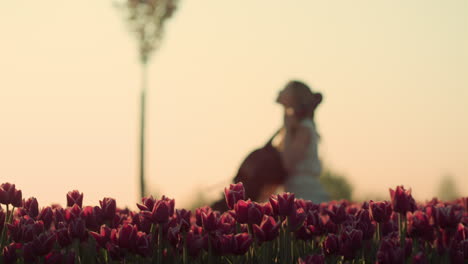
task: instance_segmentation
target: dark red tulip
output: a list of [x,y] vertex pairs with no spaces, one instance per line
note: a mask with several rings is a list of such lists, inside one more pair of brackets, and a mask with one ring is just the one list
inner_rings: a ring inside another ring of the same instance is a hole
[[62,222],[60,222],[57,227],[56,234],[58,244],[63,248],[65,248],[71,244],[72,242],[72,237],[71,237],[67,226]]
[[326,238],[323,243],[323,250],[326,255],[336,255],[339,253],[340,249],[340,244],[338,236],[337,236],[334,234],[328,234]]
[[305,213],[303,208],[298,208],[295,213],[288,216],[288,229],[293,232],[300,228],[304,223],[306,219],[306,213]]
[[266,202],[261,204],[262,208],[262,211],[264,215],[273,216],[275,215],[272,207],[270,202]]
[[6,215],[4,211],[0,208],[0,235],[2,231],[5,224]]
[[84,220],[80,218],[77,218],[73,220],[68,224],[68,230],[70,235],[72,239],[79,239],[80,241],[84,241],[86,240],[88,236],[88,231],[87,233],[85,222]]
[[226,202],[229,209],[234,209],[235,204],[240,200],[245,200],[245,190],[243,185],[242,182],[240,182],[236,184],[230,184],[229,189],[227,188],[224,189],[225,197]]
[[329,216],[332,222],[338,225],[342,224],[347,218],[346,207],[346,205],[342,203],[338,206],[334,204],[330,205],[328,209],[325,209],[325,211]]
[[213,211],[210,207],[206,206],[198,208],[197,208],[195,212],[196,222],[196,226],[197,224],[200,228],[202,225],[202,213],[205,213],[207,215],[211,212]]
[[231,234],[215,234],[211,242],[214,254],[220,256],[229,254],[233,253],[233,235]]
[[392,205],[394,211],[404,215],[409,211],[410,212],[414,212],[417,208],[415,201],[411,194],[411,189],[407,190],[405,190],[403,186],[397,186],[396,190],[390,189],[389,189],[391,197]]
[[142,211],[141,214],[150,219],[154,223],[160,223],[160,224],[168,222],[170,217],[172,217],[174,210],[174,200],[164,199],[165,200],[161,200],[157,201],[153,208],[152,212],[146,211]]
[[277,195],[278,207],[278,214],[281,216],[288,216],[294,214],[296,210],[295,201],[295,195],[291,193],[287,193],[279,194]]
[[45,229],[47,230],[50,228],[53,221],[54,215],[53,210],[50,208],[52,207],[46,207],[42,209],[37,218],[38,220],[42,220],[44,224]]
[[97,243],[101,248],[105,248],[106,243],[110,241],[111,229],[105,225],[101,225],[99,233],[93,232],[91,230],[90,234],[93,236]]
[[265,215],[259,227],[257,224],[253,225],[253,231],[256,239],[258,243],[262,243],[266,241],[271,241],[277,238],[279,234],[279,231],[281,224],[276,222],[273,217]]
[[296,199],[295,204],[296,204],[296,208],[303,208],[305,212],[316,210],[319,210],[319,206],[318,204],[314,204],[312,201],[300,199]]
[[251,236],[247,233],[242,233],[234,235],[233,240],[232,247],[233,245],[232,253],[236,255],[245,255],[249,249],[253,241]]
[[112,260],[117,261],[121,261],[124,259],[125,253],[119,246],[113,243],[107,243],[106,246],[108,252]]
[[14,184],[6,183],[4,183],[0,185],[0,204],[4,204],[6,205],[10,204],[14,206],[15,207],[21,207],[22,203],[22,194],[21,190],[17,190]]
[[31,242],[24,244],[22,249],[23,257],[25,263],[38,263],[36,262],[37,258],[36,255],[34,253],[34,246],[32,242]]
[[23,199],[23,205],[20,211],[22,216],[27,214],[33,218],[35,218],[38,216],[39,212],[37,199],[33,197],[30,198],[26,200]]
[[435,238],[434,233],[434,228],[430,221],[429,217],[424,213],[420,210],[416,211],[412,214],[408,214],[408,232],[412,237],[416,238],[420,238],[428,242],[432,242]]
[[129,224],[125,224],[118,229],[119,230],[113,229],[111,232],[111,241],[115,244],[119,246],[119,248],[125,249],[132,250],[136,248],[136,240],[138,231],[136,227]]
[[434,216],[435,224],[441,228],[444,229],[455,230],[460,222],[462,218],[463,214],[463,212],[455,209],[457,208],[451,205],[449,205],[445,207],[436,207],[434,212]]
[[426,257],[424,253],[423,252],[419,252],[413,256],[412,263],[415,264],[429,264],[429,262]]
[[171,227],[170,226],[168,230],[168,234],[167,238],[170,244],[175,248],[177,248],[178,245],[181,241],[180,231],[180,227],[178,224],[177,226]]
[[[307,213],[306,219],[306,223],[305,225],[309,227],[307,228],[312,231],[313,231],[313,234],[311,235],[318,236],[322,235],[325,232],[323,220],[318,210],[309,210]],[[309,226],[313,226],[313,228],[312,230]]]
[[219,214],[217,211],[212,211],[208,213],[208,215],[204,213],[202,213],[202,225],[205,231],[209,232],[213,232],[217,230],[218,228],[220,219]]
[[147,211],[152,211],[154,206],[156,202],[156,200],[152,197],[154,196],[151,196],[147,197],[143,197],[142,200],[142,204],[137,204],[137,206],[140,210]]
[[356,214],[356,221],[354,222],[355,228],[361,230],[363,233],[363,240],[370,240],[373,238],[375,231],[376,227],[375,226],[372,222],[370,217],[369,210],[364,209],[360,209]]
[[299,258],[298,263],[301,264],[325,264],[325,256],[323,255],[310,255],[303,259]]
[[21,248],[22,245],[19,243],[12,243],[3,248],[3,260],[5,264],[12,264],[17,262],[17,255],[16,251]]
[[236,221],[234,217],[231,214],[227,213],[223,213],[220,218],[220,220],[218,226],[218,231],[220,231],[224,234],[231,234],[235,232],[236,226]]
[[46,233],[42,233],[33,240],[34,252],[35,256],[44,256],[50,252],[51,251],[56,240],[56,237],[54,233],[50,232]]
[[136,253],[144,257],[148,257],[152,255],[153,250],[151,244],[151,235],[149,235],[143,232],[139,232],[137,233],[136,246]]
[[271,195],[269,199],[269,202],[271,206],[273,211],[273,215],[271,216],[275,217],[278,216],[279,212],[279,207],[277,195]]
[[260,224],[263,218],[263,210],[262,212],[263,206],[255,202],[251,202],[248,207],[247,213],[247,217],[248,217],[247,223],[252,225],[253,224]]
[[201,251],[204,247],[205,241],[204,237],[199,234],[194,233],[192,230],[187,233],[186,241],[187,245],[187,252],[189,256],[193,257],[197,257],[200,253]]
[[392,206],[390,202],[386,201],[380,202],[375,202],[371,201],[370,203],[370,207],[371,213],[373,220],[377,222],[377,223],[381,223],[389,221],[391,215],[393,210],[392,211]]
[[69,207],[65,209],[65,219],[68,223],[69,222],[76,219],[76,218],[80,217],[82,211],[81,207],[77,204],[75,204],[71,207]]
[[191,211],[184,209],[180,209],[182,210],[177,209],[176,212],[176,217],[177,223],[181,226],[181,230],[185,232],[186,232],[190,229],[191,221]]
[[405,254],[402,248],[392,239],[383,239],[380,245],[379,249],[377,253],[377,264],[403,264],[405,260]]
[[349,229],[347,230],[343,230],[343,231],[340,236],[340,252],[344,257],[345,260],[351,260],[355,258],[357,251],[361,249],[363,241],[363,234],[361,230],[353,229]]
[[105,221],[113,221],[116,213],[116,203],[115,199],[106,197],[101,201],[102,200],[99,201],[102,211],[102,216]]
[[21,226],[22,234],[22,238],[23,242],[30,242],[41,233],[44,232],[44,225],[42,221],[35,221],[31,219],[30,218],[27,222],[23,222]]
[[52,252],[48,254],[47,254],[44,259],[44,263],[47,264],[61,264],[64,260],[64,256],[59,252]]
[[82,211],[80,215],[81,218],[85,220],[86,226],[89,230],[92,230],[97,231],[97,230],[101,224],[102,220],[102,217],[101,208],[97,207],[87,206],[85,206]]
[[235,215],[236,219],[238,223],[243,224],[247,223],[249,219],[248,215],[248,211],[252,202],[251,203],[250,199],[246,201],[242,200],[240,200],[236,203],[234,207]]
[[140,231],[144,232],[148,234],[150,233],[150,230],[152,225],[152,221],[149,219],[145,217],[140,213],[136,213],[132,218],[132,220],[131,224],[136,225]]
[[83,199],[83,193],[81,193],[77,190],[73,190],[73,191],[68,192],[66,196],[67,198],[67,207],[71,207],[75,205],[73,204],[77,204],[80,207],[82,207]]

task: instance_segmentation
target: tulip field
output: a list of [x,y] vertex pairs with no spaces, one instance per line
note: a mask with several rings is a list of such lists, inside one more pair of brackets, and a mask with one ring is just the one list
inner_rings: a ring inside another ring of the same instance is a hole
[[115,198],[103,198],[97,206],[83,206],[84,195],[76,190],[66,193],[67,207],[56,205],[41,206],[35,197],[24,199],[22,193],[14,184],[4,183],[0,185],[0,264],[27,263],[186,263],[342,263],[468,263],[468,197],[452,201],[440,201],[435,198],[429,202],[419,203],[412,198],[410,191],[401,186],[391,189],[388,201],[371,201],[360,203],[345,201],[334,201],[318,204],[295,198],[294,194],[286,193],[271,196],[268,202],[259,203],[246,200],[242,183],[230,185],[225,191],[226,202],[229,210],[225,212],[214,211],[208,206],[194,210],[176,209],[175,201],[164,196],[159,199],[148,197],[143,198],[136,211],[118,208]]

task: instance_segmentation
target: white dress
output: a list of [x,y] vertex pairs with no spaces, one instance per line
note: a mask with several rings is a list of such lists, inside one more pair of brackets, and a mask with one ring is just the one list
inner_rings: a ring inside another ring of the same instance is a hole
[[294,171],[289,175],[285,185],[285,191],[288,192],[294,193],[297,199],[302,199],[309,200],[315,203],[322,203],[330,200],[330,196],[325,190],[319,180],[322,170],[321,162],[318,157],[318,146],[319,136],[316,130],[315,123],[310,119],[305,119],[301,120],[301,125],[307,127],[310,131],[311,137],[310,144],[307,149],[304,159],[298,162]]

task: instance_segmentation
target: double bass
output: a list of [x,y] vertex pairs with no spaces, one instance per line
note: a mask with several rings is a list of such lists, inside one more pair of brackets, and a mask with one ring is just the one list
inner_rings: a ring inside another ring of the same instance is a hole
[[[259,201],[266,190],[271,189],[284,183],[287,177],[287,173],[282,161],[280,152],[278,150],[273,144],[274,138],[278,135],[281,129],[273,135],[263,147],[254,150],[244,159],[240,166],[236,175],[232,181],[234,183],[242,182],[244,186],[246,199],[250,199],[253,201]],[[224,197],[211,205],[211,208],[222,212],[228,210]]]

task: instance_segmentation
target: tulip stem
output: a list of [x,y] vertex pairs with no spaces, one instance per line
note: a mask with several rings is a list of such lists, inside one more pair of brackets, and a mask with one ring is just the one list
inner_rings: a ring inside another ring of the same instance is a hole
[[159,229],[158,236],[158,262],[156,263],[160,264],[162,263],[163,253],[163,226],[160,222],[158,225]]
[[183,264],[187,264],[187,232],[185,231],[183,231]]

